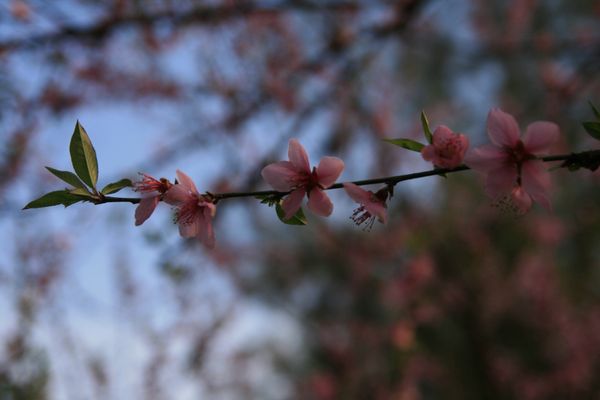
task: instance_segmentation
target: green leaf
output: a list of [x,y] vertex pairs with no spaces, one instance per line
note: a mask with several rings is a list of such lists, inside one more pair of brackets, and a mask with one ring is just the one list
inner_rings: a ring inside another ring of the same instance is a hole
[[101,191],[101,193],[106,195],[115,193],[126,187],[132,187],[133,185],[132,181],[129,179],[122,179],[116,182],[110,183],[104,187]]
[[40,208],[53,206],[58,205],[63,205],[66,207],[80,201],[84,200],[82,197],[75,194],[73,194],[66,190],[62,190],[60,191],[55,191],[48,193],[37,199],[27,204],[23,209]]
[[590,105],[595,116],[598,121],[600,122],[600,112],[598,110],[591,101],[588,101],[589,105]]
[[85,188],[84,183],[73,173],[69,171],[63,171],[52,168],[46,166],[45,168],[54,175],[72,186],[78,188]]
[[285,213],[279,202],[276,206],[276,212],[279,219],[284,223],[290,225],[306,225],[307,221],[302,209],[301,207],[294,216],[287,220],[285,218]]
[[95,189],[98,177],[98,169],[96,153],[90,139],[82,125],[77,121],[73,135],[70,142],[70,150],[71,160],[75,171],[81,180],[89,186]]
[[68,190],[69,193],[76,195],[85,197],[92,198],[95,196],[89,192],[86,188],[76,188],[74,189]]
[[401,138],[397,139],[383,139],[384,141],[398,146],[412,151],[418,152],[422,151],[420,150],[425,147],[425,145],[419,142],[415,141],[411,139],[406,139]]
[[431,144],[433,139],[433,136],[429,126],[429,122],[426,115],[424,111],[422,111],[421,114],[420,119],[421,117],[421,122],[425,138],[426,138],[427,142]]
[[600,140],[600,122],[586,121],[588,122],[583,122],[582,125],[589,135],[596,139]]

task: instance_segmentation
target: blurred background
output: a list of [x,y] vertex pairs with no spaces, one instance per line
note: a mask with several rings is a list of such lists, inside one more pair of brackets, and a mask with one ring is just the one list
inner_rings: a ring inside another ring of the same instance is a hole
[[592,0],[253,0],[59,0],[1,0],[0,7],[0,267],[0,399],[519,399],[591,399],[600,397],[600,198],[598,172],[554,170],[553,213],[536,207],[520,218],[490,206],[478,177],[468,172],[398,184],[389,206],[389,224],[364,232],[349,220],[354,205],[342,191],[331,191],[336,210],[328,220],[307,214],[310,223],[302,228],[280,224],[273,210],[249,198],[221,202],[215,221],[217,248],[209,252],[196,241],[180,239],[169,208],[163,205],[143,226],[135,228],[132,204],[87,205],[20,211],[27,202],[64,185],[43,168],[71,169],[67,147],[77,119],[84,125],[97,149],[101,185],[142,172],[173,180],[177,167],[193,177],[201,191],[266,190],[259,173],[264,164],[286,158],[288,138],[297,137],[306,147],[314,165],[323,154],[341,157],[347,164],[340,181],[407,173],[431,168],[418,155],[382,142],[382,137],[421,139],[419,112],[425,109],[433,129],[442,123],[469,136],[473,146],[485,142],[486,112],[496,105],[515,115],[523,129],[534,120],[552,120],[563,132],[555,154],[598,148],[579,123],[592,117],[587,100],[600,104],[600,2]]

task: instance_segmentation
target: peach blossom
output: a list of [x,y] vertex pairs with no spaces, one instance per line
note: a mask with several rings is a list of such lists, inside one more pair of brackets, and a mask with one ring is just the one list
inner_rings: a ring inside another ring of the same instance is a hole
[[550,177],[544,166],[543,161],[537,159],[537,155],[547,150],[558,139],[559,129],[556,124],[545,121],[537,121],[528,126],[522,138],[520,138],[519,127],[513,116],[494,107],[488,114],[487,131],[493,144],[479,147],[470,151],[465,159],[466,165],[475,170],[486,175],[486,181],[485,185],[487,194],[495,200],[503,202],[509,202],[518,212],[523,213],[529,210],[533,201],[538,202],[547,209],[551,208],[548,193],[550,186]]
[[469,139],[463,134],[455,133],[445,126],[441,125],[435,129],[433,133],[432,144],[424,147],[421,151],[422,156],[424,160],[432,162],[436,166],[442,168],[455,168],[462,164],[464,157],[469,145]]
[[289,139],[288,155],[289,161],[281,161],[267,165],[261,172],[262,177],[277,191],[290,192],[284,199],[281,205],[287,219],[291,218],[299,209],[305,194],[308,198],[308,206],[311,211],[320,216],[329,216],[332,212],[334,206],[324,190],[334,184],[344,169],[344,164],[341,159],[334,157],[323,157],[317,167],[310,168],[309,158],[303,146],[295,139]]
[[141,173],[142,176],[142,180],[134,183],[134,190],[139,192],[143,195],[135,212],[135,225],[138,226],[142,224],[151,216],[159,202],[161,197],[172,185],[167,179],[163,178],[158,180],[149,175]]
[[370,229],[376,219],[380,222],[385,224],[387,220],[386,201],[388,194],[388,189],[385,188],[375,193],[371,191],[364,190],[354,183],[344,183],[343,185],[346,192],[352,199],[360,205],[357,209],[354,210],[353,214],[350,218],[359,226],[366,223],[365,229]]
[[216,207],[212,200],[206,196],[200,194],[190,177],[181,171],[177,170],[178,183],[174,185],[165,193],[164,198],[165,202],[174,206],[177,210],[175,219],[179,226],[179,231],[181,236],[186,238],[195,237],[199,237],[200,241],[208,247],[213,248],[215,244],[215,238],[212,224],[212,220],[216,213]]

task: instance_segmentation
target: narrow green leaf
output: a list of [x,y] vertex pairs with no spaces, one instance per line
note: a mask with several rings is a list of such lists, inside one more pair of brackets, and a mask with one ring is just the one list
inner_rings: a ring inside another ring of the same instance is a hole
[[401,138],[397,139],[383,139],[384,141],[395,145],[412,151],[418,152],[422,151],[420,150],[425,147],[425,145],[419,142],[415,141],[411,139],[406,139]]
[[285,213],[279,202],[276,206],[276,212],[279,219],[284,223],[290,225],[306,225],[307,221],[302,209],[301,207],[294,216],[287,220],[285,218]]
[[37,199],[27,204],[23,209],[40,208],[53,206],[62,204],[66,207],[80,201],[84,200],[82,197],[75,194],[73,194],[66,190],[59,191],[55,191],[48,193]]
[[133,185],[132,181],[129,179],[122,179],[116,182],[110,183],[104,187],[101,191],[101,193],[106,195],[115,193],[126,187],[132,187]]
[[430,129],[429,122],[426,115],[424,111],[422,111],[421,114],[420,119],[421,117],[421,122],[425,138],[426,138],[427,142],[431,144],[433,139],[433,137],[432,133]]
[[588,122],[583,122],[582,125],[589,135],[596,139],[600,140],[600,122],[586,121]]
[[89,186],[95,189],[98,177],[98,169],[96,153],[90,139],[82,125],[77,121],[73,135],[70,142],[70,150],[71,160],[75,171],[81,180]]
[[95,196],[89,192],[86,188],[76,188],[74,189],[68,190],[69,193],[80,196],[85,197],[91,198]]
[[598,110],[591,101],[588,101],[589,105],[590,105],[595,116],[598,121],[599,123],[600,121],[600,112]]
[[46,166],[45,168],[54,175],[72,186],[78,188],[85,188],[85,184],[73,173],[69,171],[63,171],[52,168]]

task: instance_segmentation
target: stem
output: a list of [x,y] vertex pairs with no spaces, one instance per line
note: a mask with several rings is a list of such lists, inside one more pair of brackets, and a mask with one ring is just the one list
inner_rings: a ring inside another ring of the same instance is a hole
[[111,197],[105,196],[103,198],[98,200],[94,202],[94,204],[113,203],[122,202],[126,202],[130,203],[135,204],[139,203],[141,199],[139,198],[116,197]]
[[[394,176],[385,177],[361,180],[350,182],[359,186],[377,184],[385,184],[393,186],[400,182],[432,176],[459,172],[472,169],[463,164],[455,168],[449,169],[437,169]],[[283,196],[291,192],[281,192],[273,190],[265,191],[232,192],[218,193],[208,193],[216,202],[223,199],[234,198],[264,196]],[[593,153],[592,156],[600,158],[600,150],[593,150],[595,151],[587,152],[555,155],[540,157],[538,159],[545,162],[575,160],[583,155]],[[95,204],[125,202],[136,204],[140,202],[141,198],[117,197],[110,197],[106,196],[95,202]],[[343,183],[337,183],[324,190],[339,189],[343,187]]]

